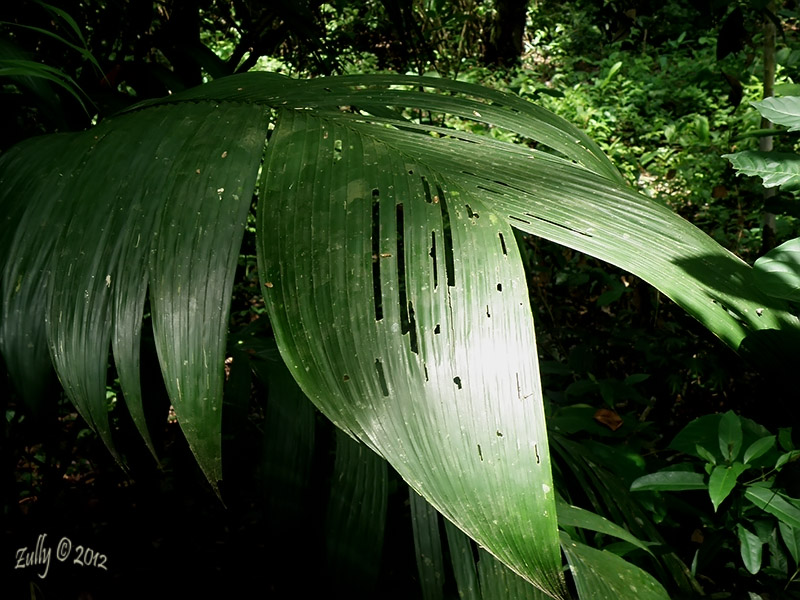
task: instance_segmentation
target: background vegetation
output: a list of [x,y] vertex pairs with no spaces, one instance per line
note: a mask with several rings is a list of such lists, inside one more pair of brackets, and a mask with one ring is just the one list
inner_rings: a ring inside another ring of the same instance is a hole
[[[723,154],[759,147],[761,116],[749,103],[761,99],[770,72],[768,28],[776,27],[774,93],[796,94],[800,63],[796,3],[647,1],[356,0],[258,3],[249,1],[8,3],[0,11],[3,35],[0,45],[0,150],[36,134],[83,129],[136,102],[173,93],[225,75],[255,69],[279,71],[293,77],[384,72],[435,74],[508,90],[543,106],[588,131],[631,183],[694,223],[750,264],[770,248],[798,235],[798,204],[791,190],[766,196],[758,179],[738,177]],[[169,402],[157,377],[145,378],[158,466],[141,446],[127,412],[117,404],[118,380],[112,371],[108,384],[109,413],[130,471],[121,470],[53,381],[42,382],[42,402],[26,406],[6,376],[2,380],[3,573],[8,569],[9,597],[133,597],[149,592],[157,573],[168,572],[165,592],[205,595],[259,589],[276,597],[344,586],[355,595],[391,597],[454,597],[454,574],[443,566],[438,589],[418,567],[411,523],[415,507],[398,475],[388,472],[389,508],[382,547],[365,552],[357,535],[352,547],[334,547],[341,537],[336,482],[347,441],[309,407],[302,423],[283,420],[274,411],[275,376],[289,402],[304,402],[280,367],[273,347],[248,346],[245,351],[262,359],[251,362],[231,349],[223,417],[224,507],[206,483],[169,411]],[[658,546],[658,565],[623,545],[611,548],[649,569],[677,597],[705,594],[715,597],[798,598],[798,541],[754,508],[740,488],[715,505],[706,491],[653,486],[626,494],[637,478],[688,461],[703,469],[747,459],[696,445],[719,434],[721,414],[739,414],[745,449],[774,435],[774,446],[751,458],[762,476],[776,478],[789,497],[797,498],[796,386],[785,363],[759,368],[727,349],[705,329],[645,283],[600,261],[531,236],[520,235],[537,332],[557,482],[571,502],[600,512]],[[45,580],[13,567],[15,549],[33,544],[41,532],[56,540],[63,536],[107,554],[115,567],[106,572],[58,567]],[[254,228],[249,226],[242,249],[230,325],[232,342],[266,326],[256,278]],[[276,437],[276,430],[313,438],[303,475],[268,460],[291,444]],[[145,332],[142,367],[158,372],[153,344]],[[775,149],[794,152],[796,136],[775,137]],[[702,434],[683,428],[704,416]],[[765,214],[774,216],[774,231],[765,231]],[[606,548],[612,541],[599,535],[594,541]],[[743,553],[747,541],[762,554]],[[351,448],[361,466],[370,461]]]

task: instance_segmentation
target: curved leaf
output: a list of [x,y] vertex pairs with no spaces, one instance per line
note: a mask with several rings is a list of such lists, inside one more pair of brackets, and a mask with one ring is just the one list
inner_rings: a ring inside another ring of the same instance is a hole
[[741,463],[736,462],[729,466],[721,465],[715,466],[709,477],[708,488],[710,498],[716,512],[719,506],[728,496],[735,487],[737,479],[745,469],[745,466]]
[[595,513],[563,502],[557,502],[558,520],[560,526],[570,526],[583,528],[613,536],[628,542],[633,545],[652,554],[647,545],[638,538],[622,527]]
[[758,259],[754,265],[754,274],[757,283],[765,293],[771,296],[794,301],[800,301],[800,238],[795,238],[780,245]]
[[298,111],[284,111],[269,144],[258,219],[258,244],[265,298],[282,355],[306,394],[330,419],[383,455],[418,493],[507,564],[554,596],[563,596],[552,484],[531,316],[520,258],[509,226],[488,212],[478,199],[419,163],[412,163],[386,145],[339,124]]
[[737,523],[737,531],[740,544],[740,553],[743,562],[748,571],[752,574],[756,574],[760,571],[761,567],[763,551],[763,543],[758,536],[751,532],[742,525]]
[[748,486],[745,492],[745,497],[752,503],[766,512],[773,515],[783,522],[790,526],[800,528],[800,508],[791,503],[782,495],[768,488],[756,486]]

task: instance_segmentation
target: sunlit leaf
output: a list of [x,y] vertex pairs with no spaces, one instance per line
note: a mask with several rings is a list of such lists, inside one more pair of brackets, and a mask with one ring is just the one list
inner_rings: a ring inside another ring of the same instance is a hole
[[792,96],[787,96],[777,97],[773,96],[752,104],[761,114],[764,117],[776,125],[782,125],[788,127],[790,131],[796,131],[800,130],[800,98]]
[[772,296],[800,302],[800,238],[795,238],[780,245],[758,259],[754,265],[754,275],[758,284],[764,292]]
[[761,177],[764,188],[779,187],[787,192],[800,188],[800,155],[782,152],[746,150],[732,154],[722,155],[728,159],[738,174]]

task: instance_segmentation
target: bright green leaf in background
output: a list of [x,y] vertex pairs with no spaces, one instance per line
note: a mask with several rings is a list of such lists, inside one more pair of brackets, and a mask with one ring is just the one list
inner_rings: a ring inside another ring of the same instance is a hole
[[745,497],[756,506],[773,515],[781,521],[794,528],[800,528],[800,508],[791,502],[785,497],[777,492],[765,487],[749,486],[745,492]]
[[788,127],[788,131],[800,131],[800,97],[790,96],[777,97],[773,96],[752,104],[759,112],[763,116],[774,124]]
[[748,150],[722,156],[728,159],[739,174],[761,177],[764,187],[779,187],[786,192],[800,189],[800,156],[792,153]]
[[800,238],[795,238],[780,245],[758,259],[754,265],[754,275],[757,283],[764,292],[774,297],[795,301],[800,301]]

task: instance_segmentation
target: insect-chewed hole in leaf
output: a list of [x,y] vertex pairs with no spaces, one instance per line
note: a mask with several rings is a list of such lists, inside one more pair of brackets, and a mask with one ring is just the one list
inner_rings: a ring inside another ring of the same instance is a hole
[[346,382],[350,380],[350,379],[349,375],[345,374],[343,376],[343,381]]
[[509,218],[516,221],[526,224],[530,224],[530,221],[520,218],[514,215],[509,215]]
[[433,280],[434,284],[434,291],[438,286],[438,268],[436,250],[436,235],[435,231],[431,231],[431,247],[429,255],[432,259]]
[[426,202],[430,204],[433,203],[433,197],[431,193],[431,189],[426,177],[422,176],[420,177],[423,187],[425,195]]
[[398,280],[398,294],[399,300],[401,333],[404,335],[409,332],[409,319],[407,303],[407,292],[405,272],[404,233],[403,204],[399,202],[396,206],[396,253]]
[[453,245],[451,225],[448,207],[445,195],[441,187],[437,185],[437,195],[440,201],[442,216],[446,275],[447,285],[451,287],[455,286],[454,266]]
[[469,218],[474,220],[479,218],[479,214],[473,211],[469,204],[465,204],[465,206]]
[[409,340],[411,351],[417,354],[419,353],[415,315],[413,307],[413,304],[410,300],[408,303],[409,325],[409,333],[410,335]]
[[535,215],[529,213],[525,213],[525,216],[530,217],[539,221],[553,225],[571,232],[576,233],[589,238],[593,237],[592,235],[569,226]]
[[487,318],[490,318],[491,316],[490,312],[489,307],[490,306],[486,305],[486,312]]
[[375,363],[375,367],[378,377],[379,382],[383,396],[389,397],[389,391],[382,362],[376,358]]
[[423,361],[423,368],[424,376],[426,381],[429,381],[429,377],[426,364]]
[[456,376],[455,378],[454,376],[453,382],[455,383],[459,390],[462,389],[462,383],[460,377]]
[[478,456],[479,454],[480,461],[484,461],[483,460],[482,452],[480,444],[477,444]]
[[434,330],[434,334],[438,334],[437,335],[441,333],[441,329],[440,324],[437,323],[435,326]]
[[499,238],[500,240],[502,251],[504,255],[507,255],[508,253],[504,237],[502,233],[498,233]]
[[375,315],[376,321],[380,321],[383,317],[382,296],[381,287],[380,264],[378,257],[380,250],[380,214],[379,191],[375,188],[372,193],[373,200],[372,201],[372,255],[373,259],[372,266],[373,292]]
[[496,287],[498,292],[502,292],[502,283],[498,283]]

